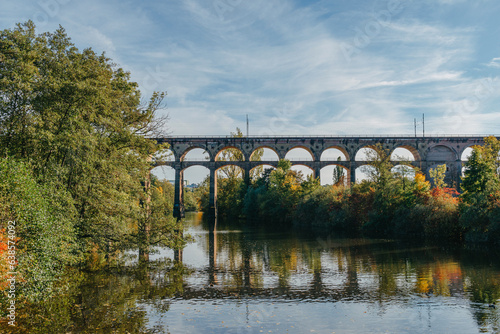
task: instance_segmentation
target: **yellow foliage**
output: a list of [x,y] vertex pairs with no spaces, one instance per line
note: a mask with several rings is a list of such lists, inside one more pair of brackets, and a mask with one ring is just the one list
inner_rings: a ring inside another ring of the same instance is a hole
[[423,190],[430,189],[430,182],[425,180],[425,175],[421,173],[416,173],[414,180],[416,187],[419,191]]
[[161,195],[163,195],[163,191],[164,192],[162,187],[161,186],[157,186],[159,187],[156,187],[156,191]]

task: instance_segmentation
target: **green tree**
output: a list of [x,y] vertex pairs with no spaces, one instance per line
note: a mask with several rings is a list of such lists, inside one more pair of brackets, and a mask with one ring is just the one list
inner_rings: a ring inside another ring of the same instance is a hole
[[391,162],[391,156],[389,150],[383,148],[382,144],[377,144],[371,148],[370,146],[371,150],[368,150],[366,159],[368,162],[368,167],[363,169],[367,173],[371,181],[373,181],[377,187],[384,188],[389,182],[393,177],[391,170],[395,165]]
[[405,178],[399,179],[392,169],[394,165],[391,161],[391,155],[389,150],[384,148],[381,144],[376,144],[367,155],[368,164],[371,168],[366,168],[374,189],[374,194],[373,205],[368,214],[369,218],[365,225],[364,223],[363,229],[372,234],[377,235],[390,235],[394,229],[394,223],[393,219],[397,210],[404,202],[406,198]]
[[446,164],[441,164],[443,165],[439,165],[435,168],[431,168],[429,171],[429,174],[433,182],[433,183],[436,188],[443,188],[447,186],[447,185],[444,181],[444,179],[446,175]]
[[186,211],[191,212],[195,212],[200,210],[199,202],[196,193],[196,189],[192,189],[186,188],[184,190],[184,206]]
[[498,163],[498,155],[500,148],[500,143],[495,137],[491,136],[484,139],[485,143],[483,146],[475,146],[468,160],[465,164],[465,171],[461,186],[463,192],[461,196],[462,201],[460,207],[460,220],[466,231],[466,238],[471,241],[491,241],[497,243],[500,236],[500,180],[497,173]]
[[151,187],[152,185],[150,221],[150,237],[149,244],[151,245],[167,247],[174,249],[178,249],[184,247],[184,239],[179,237],[181,236],[182,228],[182,223],[173,217],[173,208],[174,188],[172,184],[165,180],[159,180],[155,177],[152,177]]
[[[339,165],[335,165],[335,167],[333,171],[333,184],[336,185],[345,185],[345,180],[344,169]],[[337,161],[341,161],[341,157],[338,157]]]
[[497,171],[499,160],[500,143],[495,137],[491,136],[484,139],[485,143],[483,146],[475,146],[468,160],[464,165],[465,169],[461,185],[461,188],[463,192],[463,199],[467,202],[469,202],[470,198],[476,194],[487,192],[491,193],[497,191],[500,187],[500,180]]
[[291,223],[295,208],[298,205],[300,198],[315,191],[319,186],[319,180],[310,177],[306,180],[301,172],[298,172],[291,169],[292,163],[288,160],[281,159],[278,163],[277,168],[273,170],[266,170],[262,176],[247,191],[244,202],[244,210],[247,216],[251,218],[261,218],[265,221],[270,221],[276,224],[289,224]]
[[130,74],[112,63],[104,54],[98,55],[90,49],[79,51],[72,43],[62,27],[53,32],[36,35],[34,24],[30,21],[10,30],[0,31],[0,143],[2,151],[13,157],[27,161],[33,168],[35,177],[42,183],[53,183],[69,192],[76,212],[75,223],[76,234],[82,249],[87,250],[97,247],[111,252],[141,242],[130,236],[136,235],[140,225],[148,222],[144,217],[148,215],[147,198],[151,194],[144,188],[151,165],[150,156],[163,148],[147,137],[161,136],[166,119],[156,117],[157,111],[161,106],[166,93],[154,93],[148,104],[142,104],[138,85],[130,80]]
[[[16,294],[32,300],[46,298],[51,296],[54,288],[54,282],[60,278],[65,267],[74,264],[80,259],[74,229],[75,220],[77,213],[72,204],[71,196],[58,184],[38,184],[28,164],[16,160],[12,158],[1,158],[0,163],[0,233],[7,235],[9,221],[14,222],[11,228],[14,232],[9,245],[0,243],[0,249],[6,249],[14,244],[14,255],[18,265],[13,269],[7,271],[20,273],[16,277]],[[9,253],[0,251],[1,270],[4,263],[8,263],[6,257]],[[0,292],[0,299],[3,305],[7,305],[6,294]],[[5,273],[0,271],[0,280],[6,283]]]

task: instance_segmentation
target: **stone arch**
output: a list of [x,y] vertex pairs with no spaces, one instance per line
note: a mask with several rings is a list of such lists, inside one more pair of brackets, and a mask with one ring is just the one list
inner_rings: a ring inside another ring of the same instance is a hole
[[201,164],[195,164],[191,164],[190,165],[183,168],[182,167],[183,178],[185,182],[195,183],[199,183],[204,180],[202,179],[197,179],[193,181],[189,179],[192,178],[191,173],[196,174],[201,174],[200,172],[201,170],[205,171],[206,169],[205,177],[210,174],[209,173],[209,169],[210,168],[205,165]]
[[426,162],[443,161],[441,162],[450,161],[454,161],[458,160],[458,155],[455,149],[449,146],[444,145],[440,144],[438,144],[431,147],[429,147],[426,153]]
[[[277,169],[275,168],[277,167],[267,163],[263,163],[255,166],[250,169],[250,176],[251,178],[255,178],[260,176],[260,173],[264,172],[267,169]],[[260,171],[257,169],[261,168],[262,170]],[[277,166],[277,163],[276,164]]]
[[215,161],[220,161],[218,160],[221,154],[225,151],[229,149],[233,149],[237,150],[241,153],[242,157],[242,160],[235,160],[238,161],[245,161],[245,155],[243,151],[239,148],[235,146],[225,146],[221,148],[217,151],[217,152],[214,157]]
[[228,176],[226,175],[233,172],[234,176],[243,178],[244,176],[244,170],[240,165],[233,163],[235,162],[228,161],[227,163],[223,164],[216,169],[215,172],[219,175],[218,173],[222,172],[224,174],[220,174],[220,176]]
[[[279,154],[277,150],[273,147],[269,146],[262,145],[264,146],[259,146],[253,149],[250,154],[250,160],[252,156],[258,149],[268,149],[275,153],[277,159],[275,160],[278,161],[279,161]],[[266,160],[269,161],[275,161],[273,160]]]
[[[357,147],[354,153],[353,157],[355,161],[366,161],[366,159],[362,160],[360,158],[365,154],[364,151],[362,153],[362,150],[371,150],[375,151],[375,145],[371,144],[367,145],[365,145]],[[359,157],[357,156],[360,155]]]
[[469,145],[471,146],[464,147],[460,152],[460,159],[462,162],[466,162],[468,159],[473,150],[475,145]]
[[350,159],[349,153],[347,151],[345,147],[338,145],[333,145],[328,147],[327,147],[321,151],[319,155],[320,157],[320,161],[333,161],[331,160],[323,160],[323,155],[326,151],[334,149],[339,151],[344,155],[345,159],[340,161],[349,161]]
[[399,144],[395,145],[391,152],[391,160],[395,160],[392,157],[394,153],[397,149],[404,149],[408,151],[412,154],[413,158],[413,161],[420,161],[421,159],[421,157],[419,151],[414,147],[410,145],[397,145]]
[[[319,177],[319,175],[314,175],[316,173],[315,172],[313,167],[306,164],[293,164],[293,161],[292,164],[291,169],[293,170],[297,170],[302,171],[303,173],[305,178],[306,177],[309,175],[313,175],[315,176],[313,177]],[[306,170],[307,170],[307,173],[304,173],[303,171]]]
[[[190,146],[190,147],[183,151],[179,156],[179,161],[199,161],[197,160],[186,160],[186,156],[191,152],[196,149],[200,149],[204,151],[205,152],[210,161],[212,157],[210,152],[206,147],[200,146]],[[201,161],[202,161],[202,159],[198,159]],[[206,159],[203,161],[207,161]]]
[[369,180],[369,176],[365,171],[365,169],[374,169],[376,168],[372,166],[367,164],[359,164],[361,165],[357,165],[354,171],[356,177],[355,182],[358,183],[363,180]]
[[344,185],[348,185],[350,181],[351,176],[350,173],[351,173],[350,168],[347,167],[341,164],[332,164],[334,163],[325,165],[320,169],[320,173],[321,185],[333,184],[333,173],[334,169],[338,166],[342,168],[344,179]]
[[[301,145],[297,145],[297,146],[292,147],[286,151],[285,156],[289,154],[292,151],[296,149],[302,149],[306,151],[310,154],[311,160],[304,160],[307,161],[313,161],[315,160],[315,156],[311,149],[306,146]],[[294,161],[292,160],[288,159],[291,161]],[[299,160],[294,160],[297,161]],[[307,167],[309,167],[308,165]]]

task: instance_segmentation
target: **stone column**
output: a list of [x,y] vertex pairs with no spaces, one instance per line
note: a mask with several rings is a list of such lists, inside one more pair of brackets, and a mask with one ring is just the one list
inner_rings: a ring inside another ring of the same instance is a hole
[[217,217],[217,173],[215,165],[215,163],[211,163],[209,168],[210,172],[210,178],[209,199],[209,209],[208,216],[209,220],[215,220]]
[[351,160],[350,165],[350,185],[351,187],[355,184],[356,180],[356,169],[357,165],[355,161],[353,160]]
[[460,191],[461,188],[460,187],[462,180],[462,162],[461,160],[457,160],[456,165],[456,170],[457,168],[456,175],[456,190],[459,191]]
[[246,185],[249,186],[250,184],[250,175],[251,167],[250,162],[246,162],[244,165],[243,171],[244,175],[243,174],[243,179]]
[[179,219],[184,218],[185,214],[184,213],[184,206],[183,199],[184,201],[183,190],[183,184],[184,182],[183,177],[183,173],[181,163],[175,165],[174,170],[175,168],[175,174],[174,197],[174,208],[173,217]]
[[314,177],[319,179],[321,185],[321,168],[320,161],[315,161],[314,164]]

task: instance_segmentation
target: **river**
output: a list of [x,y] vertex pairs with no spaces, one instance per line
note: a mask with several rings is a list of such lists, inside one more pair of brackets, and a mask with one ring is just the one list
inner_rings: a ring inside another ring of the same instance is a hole
[[181,253],[182,263],[173,262],[174,252],[162,248],[152,255],[150,266],[132,265],[102,272],[80,273],[77,288],[67,292],[67,298],[61,298],[23,318],[19,322],[37,320],[37,329],[29,332],[52,333],[417,333],[500,333],[499,308],[492,304],[500,295],[500,260],[498,255],[443,246],[385,240],[340,238],[333,234],[314,234],[290,230],[278,231],[220,224],[214,233],[210,232],[198,213],[187,216],[187,232],[193,239]]

